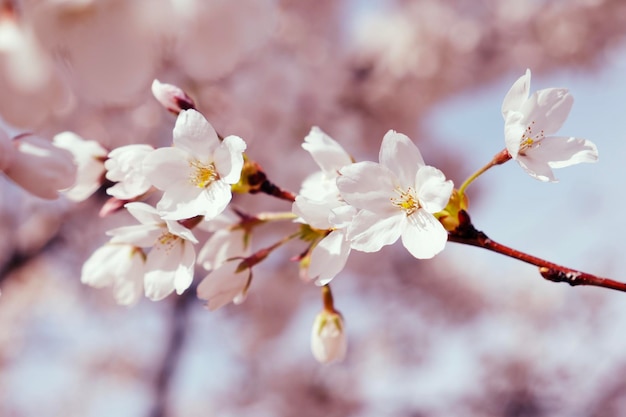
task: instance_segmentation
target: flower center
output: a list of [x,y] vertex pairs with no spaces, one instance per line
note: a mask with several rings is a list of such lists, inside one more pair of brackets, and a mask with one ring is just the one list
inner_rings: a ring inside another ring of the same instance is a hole
[[176,244],[180,238],[180,237],[173,234],[165,230],[157,239],[157,241],[154,246],[154,249],[164,249],[166,253],[169,253],[170,251]]
[[214,163],[206,164],[195,159],[189,162],[192,169],[192,171],[189,176],[189,179],[192,184],[200,188],[206,188],[219,178],[219,176],[216,170]]
[[544,131],[534,132],[533,127],[536,121],[532,121],[530,125],[526,129],[521,138],[520,143],[519,154],[524,155],[526,151],[534,147],[539,146],[544,137]]
[[409,216],[414,213],[421,207],[418,200],[412,187],[409,187],[406,191],[396,187],[395,191],[399,196],[390,199],[393,206],[397,207],[405,211],[406,215]]

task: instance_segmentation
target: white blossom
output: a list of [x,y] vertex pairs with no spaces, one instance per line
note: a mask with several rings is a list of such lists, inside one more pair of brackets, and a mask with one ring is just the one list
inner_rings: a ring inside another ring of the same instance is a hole
[[143,171],[143,161],[147,155],[155,149],[152,146],[143,144],[134,144],[120,147],[113,150],[108,154],[108,158],[104,164],[106,171],[106,178],[111,181],[116,182],[116,184],[108,188],[106,193],[120,200],[130,200],[147,192],[152,187]]
[[127,244],[119,244],[109,243],[97,249],[83,265],[81,275],[81,282],[96,288],[112,287],[114,297],[119,305],[131,305],[137,302],[144,290],[144,255],[140,248]]
[[380,163],[368,162],[359,162],[343,168],[337,181],[337,185],[345,201],[360,210],[354,218],[348,229],[348,238],[353,249],[366,252],[375,252],[401,238],[403,244],[412,255],[420,259],[430,258],[442,251],[447,240],[447,232],[433,214],[443,209],[447,204],[453,188],[452,181],[446,181],[443,173],[438,169],[425,165],[422,157],[418,149],[409,138],[394,131],[389,131],[383,139],[379,155]]
[[144,284],[146,297],[156,301],[164,298],[176,290],[178,295],[183,292],[192,284],[195,261],[195,250],[193,244],[197,243],[197,240],[190,230],[175,221],[162,219],[155,208],[144,203],[137,202],[124,205],[128,210],[141,224],[121,227],[108,231],[107,234],[112,236],[111,243],[125,243],[145,248],[151,248],[147,255],[145,270]]
[[247,144],[238,136],[229,136],[220,141],[214,129],[199,112],[192,110],[181,111],[177,119],[173,135],[174,147],[156,149],[144,159],[143,169],[150,182],[157,188],[164,191],[163,197],[156,206],[163,218],[179,220],[201,215],[208,219],[214,218],[224,210],[232,198],[230,186],[239,180],[243,164],[243,153]]
[[504,130],[506,147],[512,158],[530,175],[538,180],[557,182],[552,169],[565,167],[584,162],[596,162],[598,158],[598,152],[595,144],[589,140],[572,137],[552,136],[564,123],[569,113],[573,103],[573,98],[565,88],[550,88],[539,90],[529,96],[531,73],[528,69],[525,74],[515,82],[505,97],[502,106],[502,112],[505,122]]

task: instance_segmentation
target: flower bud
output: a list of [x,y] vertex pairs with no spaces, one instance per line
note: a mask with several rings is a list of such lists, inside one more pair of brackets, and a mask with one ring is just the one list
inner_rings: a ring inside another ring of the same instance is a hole
[[342,361],[345,356],[347,348],[347,341],[344,330],[344,324],[341,314],[335,311],[329,311],[324,308],[317,316],[313,325],[311,336],[311,348],[313,355],[318,362],[323,363],[330,363],[334,361]]
[[76,169],[73,156],[67,151],[54,146],[49,141],[33,136],[23,136],[12,140],[15,150],[12,163],[5,170],[5,174],[20,186],[29,192],[39,197],[47,199],[54,199],[58,197],[58,190],[69,188],[74,184],[76,177]]
[[176,115],[178,115],[182,110],[195,109],[195,104],[192,98],[189,97],[183,90],[176,86],[170,84],[162,83],[158,80],[155,79],[152,84],[152,92],[154,96],[167,110]]

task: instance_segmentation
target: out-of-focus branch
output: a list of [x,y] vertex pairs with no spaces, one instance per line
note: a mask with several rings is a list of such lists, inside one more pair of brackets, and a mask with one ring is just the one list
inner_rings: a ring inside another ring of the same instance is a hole
[[169,338],[166,350],[154,381],[154,396],[155,400],[153,408],[149,415],[151,417],[164,417],[168,415],[169,392],[173,376],[179,363],[181,355],[188,331],[188,320],[189,308],[193,300],[195,300],[195,291],[189,290],[174,298],[174,302],[171,317],[169,333]]
[[562,266],[528,254],[501,244],[492,240],[484,233],[474,228],[470,221],[469,216],[463,209],[459,213],[460,226],[457,229],[449,233],[449,241],[480,247],[539,267],[539,272],[545,279],[555,282],[564,282],[572,286],[585,285],[590,286],[594,286],[626,292],[626,283],[624,283]]

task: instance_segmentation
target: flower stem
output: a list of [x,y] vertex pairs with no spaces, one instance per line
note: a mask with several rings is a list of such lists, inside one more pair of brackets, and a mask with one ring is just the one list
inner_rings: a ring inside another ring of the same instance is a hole
[[464,181],[458,190],[459,198],[462,200],[465,190],[472,182],[489,169],[494,166],[502,164],[506,162],[511,159],[511,155],[509,154],[508,150],[504,149],[494,156],[492,160],[484,166],[478,170]]
[[506,246],[490,239],[486,234],[474,228],[469,219],[469,215],[462,209],[459,218],[463,217],[461,224],[457,229],[449,233],[449,241],[460,243],[483,248],[521,261],[539,267],[539,271],[544,279],[554,282],[564,282],[572,286],[585,285],[594,286],[626,292],[626,283],[624,283],[562,266]]

